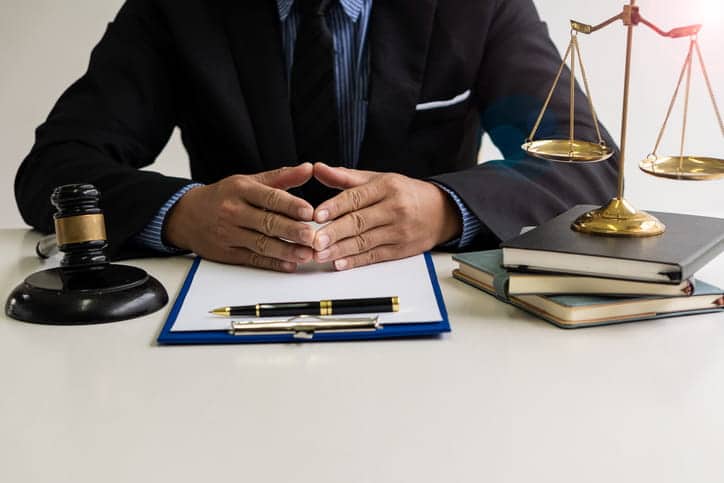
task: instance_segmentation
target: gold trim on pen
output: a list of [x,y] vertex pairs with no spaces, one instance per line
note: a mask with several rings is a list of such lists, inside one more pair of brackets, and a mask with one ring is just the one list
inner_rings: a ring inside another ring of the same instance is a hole
[[332,301],[330,300],[321,300],[320,303],[320,315],[325,316],[333,315]]
[[260,304],[256,304],[255,307],[255,309],[256,317],[260,317]]
[[214,315],[228,317],[231,315],[231,308],[229,307],[224,307],[220,308],[216,308],[208,312]]
[[400,309],[399,298],[398,296],[394,296],[391,300],[392,304],[392,311],[395,312],[399,312]]

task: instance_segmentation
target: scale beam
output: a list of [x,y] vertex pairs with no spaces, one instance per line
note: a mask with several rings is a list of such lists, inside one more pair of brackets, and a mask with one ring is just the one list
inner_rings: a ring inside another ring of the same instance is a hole
[[702,26],[701,24],[678,27],[668,31],[664,31],[639,15],[638,20],[661,36],[672,38],[690,37],[698,34]]
[[639,7],[634,5],[625,5],[622,12],[596,25],[590,25],[574,20],[570,20],[571,30],[585,34],[590,34],[602,29],[620,19],[625,26],[633,25],[636,26],[640,23],[645,25],[658,34],[665,37],[676,38],[687,37],[697,35],[703,25],[697,24],[678,27],[665,31],[653,23],[646,19],[640,14]]
[[599,30],[609,25],[618,20],[623,20],[623,12],[597,25],[593,26],[580,22],[574,20],[570,20],[570,23],[572,30],[582,33],[586,34],[590,34]]

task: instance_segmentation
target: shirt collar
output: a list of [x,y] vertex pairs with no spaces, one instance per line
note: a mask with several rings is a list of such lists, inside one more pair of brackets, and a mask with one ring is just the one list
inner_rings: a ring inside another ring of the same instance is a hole
[[[363,0],[338,0],[343,10],[352,22],[356,22],[360,15],[363,5]],[[286,21],[295,0],[276,0],[280,19],[282,22]]]

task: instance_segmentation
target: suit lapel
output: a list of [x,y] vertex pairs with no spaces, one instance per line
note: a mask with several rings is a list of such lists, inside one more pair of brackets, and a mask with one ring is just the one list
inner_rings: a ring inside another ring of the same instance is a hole
[[297,159],[285,71],[280,23],[275,1],[225,0],[223,10],[225,27],[229,38],[242,92],[248,106],[261,159],[261,169],[271,169],[285,165],[293,164]]
[[360,156],[359,169],[388,170],[396,166],[390,162],[397,158],[405,141],[419,96],[427,59],[428,48],[437,0],[380,0],[373,4],[367,40],[370,51],[370,86],[367,122]]

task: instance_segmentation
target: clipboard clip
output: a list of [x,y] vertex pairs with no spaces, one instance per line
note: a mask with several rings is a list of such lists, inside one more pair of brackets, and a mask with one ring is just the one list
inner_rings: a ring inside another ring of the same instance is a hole
[[355,318],[339,318],[323,316],[301,315],[282,320],[262,321],[232,321],[229,333],[233,335],[264,335],[286,333],[291,333],[295,339],[309,340],[313,338],[315,333],[320,332],[369,332],[378,330],[382,328],[378,316]]

